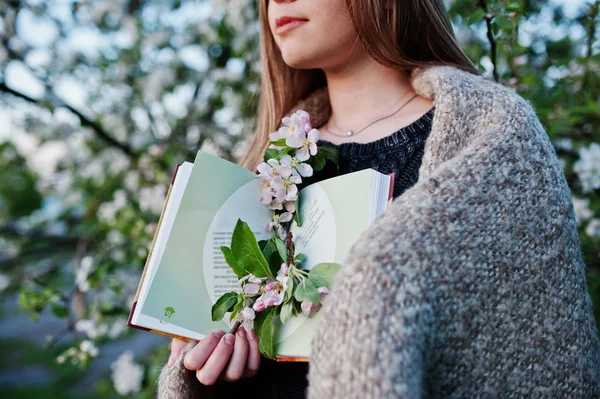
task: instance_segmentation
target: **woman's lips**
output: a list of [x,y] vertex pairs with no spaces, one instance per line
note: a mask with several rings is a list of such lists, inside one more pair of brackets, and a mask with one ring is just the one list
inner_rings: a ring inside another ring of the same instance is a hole
[[279,34],[289,31],[309,21],[306,19],[290,17],[281,17],[276,20],[276,33]]

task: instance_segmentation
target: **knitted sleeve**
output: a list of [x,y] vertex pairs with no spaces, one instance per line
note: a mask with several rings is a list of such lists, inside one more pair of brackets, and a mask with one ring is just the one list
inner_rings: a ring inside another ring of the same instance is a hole
[[[418,243],[427,240],[427,225],[420,226],[411,224],[410,213],[396,216],[392,224],[389,218],[376,220],[373,226],[362,235],[358,243],[353,246],[335,281],[321,312],[323,317],[317,326],[318,330],[313,341],[309,371],[309,398],[418,398],[424,396],[423,380],[427,369],[433,331],[434,312],[432,306],[435,293],[424,265],[428,262],[425,251]],[[415,202],[410,208],[418,214],[423,203]],[[405,233],[401,238],[397,236],[399,225]],[[405,201],[404,196],[396,201]],[[327,306],[328,302],[336,306]]]
[[188,350],[194,347],[195,343],[191,342],[185,347],[177,360],[171,369],[164,365],[157,382],[157,399],[205,399],[210,397],[203,393],[203,388],[205,388],[196,378],[195,372],[186,369],[183,364],[183,359]]

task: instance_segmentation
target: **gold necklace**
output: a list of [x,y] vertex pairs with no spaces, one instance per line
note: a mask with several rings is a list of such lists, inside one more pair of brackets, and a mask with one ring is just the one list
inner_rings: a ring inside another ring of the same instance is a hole
[[[397,109],[392,113],[386,116],[377,119],[371,122],[359,130],[355,132],[350,129],[344,134],[337,134],[326,128],[327,131],[335,136],[342,137],[347,137],[351,136],[356,135],[363,131],[370,126],[377,122],[390,117],[396,114],[406,106],[410,102],[418,95],[414,94],[409,100],[404,103]],[[332,122],[337,129],[342,130],[336,124],[332,120]]]

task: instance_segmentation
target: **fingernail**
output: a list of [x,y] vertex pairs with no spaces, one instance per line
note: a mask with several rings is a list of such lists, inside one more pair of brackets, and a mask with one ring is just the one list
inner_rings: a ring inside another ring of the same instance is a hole
[[217,331],[212,334],[219,339],[224,335],[224,332],[222,331]]
[[256,337],[256,335],[254,329],[251,329],[248,336],[250,340],[254,340]]
[[174,352],[171,352],[167,365],[168,369],[171,369],[175,363],[176,357]]
[[234,338],[233,334],[226,334],[225,339],[226,344],[231,345],[234,343],[235,337]]
[[244,338],[246,337],[246,333],[244,328],[242,327],[243,328],[239,328],[238,331],[239,336]]

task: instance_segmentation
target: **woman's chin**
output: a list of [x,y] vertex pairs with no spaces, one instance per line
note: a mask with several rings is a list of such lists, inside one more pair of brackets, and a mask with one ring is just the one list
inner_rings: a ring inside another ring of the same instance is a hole
[[283,53],[282,57],[286,65],[293,68],[300,69],[309,69],[318,68],[320,63],[316,57],[304,54],[297,52],[291,51],[288,53]]

